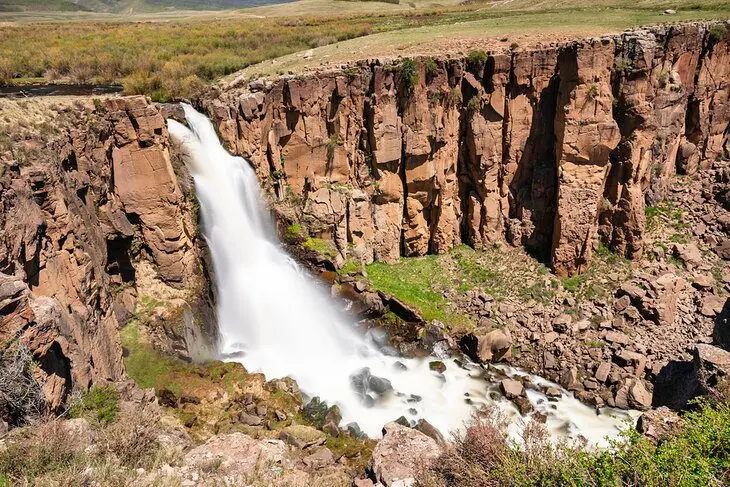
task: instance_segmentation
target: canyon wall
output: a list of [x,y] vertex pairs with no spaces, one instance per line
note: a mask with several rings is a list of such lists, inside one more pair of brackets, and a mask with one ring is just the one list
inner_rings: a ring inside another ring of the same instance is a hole
[[[144,96],[102,100],[50,101],[5,101],[0,111],[5,119],[3,146],[0,152],[0,354],[19,341],[28,347],[39,367],[38,372],[50,410],[59,410],[71,390],[124,377],[119,327],[133,316],[138,295],[150,295],[162,299],[184,298],[204,308],[206,281],[201,271],[196,222],[192,219],[191,202],[181,189],[186,184],[183,166],[173,169],[165,120],[159,108],[150,104]],[[182,343],[187,338],[180,329]]]
[[655,27],[542,48],[487,53],[475,51],[465,58],[422,57],[391,62],[368,60],[336,70],[253,82],[245,87],[230,87],[203,103],[231,152],[248,158],[282,213],[304,226],[311,235],[333,240],[340,264],[345,259],[392,262],[401,257],[444,252],[463,242],[477,248],[504,240],[549,260],[557,273],[567,276],[584,270],[600,240],[625,257],[641,257],[645,204],[661,199],[665,177],[677,171],[690,174],[728,155],[728,123],[730,119],[730,40],[725,23],[692,23]]

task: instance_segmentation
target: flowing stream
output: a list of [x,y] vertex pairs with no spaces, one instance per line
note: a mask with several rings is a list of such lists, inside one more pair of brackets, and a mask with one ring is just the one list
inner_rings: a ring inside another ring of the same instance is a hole
[[[263,204],[256,174],[244,159],[232,156],[223,148],[210,121],[188,105],[183,105],[189,127],[172,120],[168,121],[169,133],[189,154],[187,163],[193,176],[202,214],[202,230],[211,251],[218,294],[217,315],[221,339],[221,355],[240,361],[250,371],[263,372],[268,379],[287,376],[294,378],[303,392],[310,397],[317,396],[340,407],[344,424],[355,422],[370,437],[379,437],[382,425],[401,416],[413,421],[424,418],[445,434],[462,427],[483,404],[500,408],[509,419],[511,433],[518,435],[525,420],[513,404],[500,396],[495,380],[496,373],[526,377],[535,385],[555,385],[543,379],[510,367],[484,368],[460,358],[441,357],[446,369],[443,374],[430,370],[429,359],[404,358],[380,349],[371,338],[356,331],[352,319],[337,310],[328,296],[313,284],[314,277],[299,268],[278,242],[270,216]],[[528,398],[536,410],[547,416],[547,427],[557,437],[583,437],[593,444],[601,445],[606,436],[614,436],[631,416],[611,409],[598,414],[565,391],[558,401],[550,401],[538,390],[529,389]]]

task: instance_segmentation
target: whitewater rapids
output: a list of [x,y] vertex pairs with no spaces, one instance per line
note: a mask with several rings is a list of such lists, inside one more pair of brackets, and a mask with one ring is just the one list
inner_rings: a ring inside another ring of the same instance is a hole
[[[511,420],[510,433],[518,435],[525,420],[512,403],[501,397],[494,382],[481,366],[449,358],[441,359],[447,368],[443,375],[429,369],[431,359],[413,359],[385,354],[366,337],[356,331],[351,319],[337,311],[328,297],[312,283],[313,277],[300,269],[278,242],[270,216],[262,202],[261,192],[255,172],[244,159],[232,156],[223,148],[210,121],[188,105],[183,105],[189,128],[173,120],[168,121],[169,134],[190,154],[186,162],[193,177],[202,215],[202,230],[210,248],[218,297],[217,316],[221,339],[221,357],[234,357],[250,371],[263,372],[268,379],[291,376],[308,397],[316,396],[341,408],[344,424],[355,421],[369,437],[379,437],[383,424],[403,416],[409,420],[424,418],[445,434],[465,426],[479,406],[487,404],[500,408]],[[547,427],[555,437],[584,437],[591,444],[602,445],[607,437],[615,436],[631,417],[627,413],[606,410],[600,415],[565,391],[561,399],[551,402],[541,393],[528,389],[528,398],[538,412],[547,415]],[[367,367],[373,376],[389,380],[394,389],[373,400],[353,388],[352,375]],[[534,385],[556,385],[513,368],[501,367],[508,376],[528,376]]]

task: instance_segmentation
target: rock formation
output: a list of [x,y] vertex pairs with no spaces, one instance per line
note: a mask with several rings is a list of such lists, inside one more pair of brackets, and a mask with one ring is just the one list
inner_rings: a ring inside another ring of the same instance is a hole
[[562,45],[508,52],[474,53],[467,58],[425,58],[361,62],[343,69],[255,82],[244,88],[230,86],[214,99],[203,102],[230,151],[248,158],[269,192],[294,212],[312,235],[333,240],[341,259],[393,262],[400,257],[442,253],[463,242],[478,248],[503,239],[548,257],[559,274],[573,274],[586,268],[599,239],[627,258],[640,258],[645,227],[644,205],[661,197],[666,177],[676,171],[691,172],[728,153],[730,39],[708,34],[713,24],[693,23],[649,28]]
[[44,125],[23,129],[25,123],[8,130],[15,141],[10,151],[0,153],[0,348],[19,339],[29,347],[40,367],[47,401],[52,411],[59,408],[73,385],[80,388],[125,376],[118,328],[132,316],[139,288],[140,260],[149,263],[160,286],[195,290],[202,301],[206,285],[199,270],[195,236],[197,231],[171,162],[165,119],[143,96],[46,107]]

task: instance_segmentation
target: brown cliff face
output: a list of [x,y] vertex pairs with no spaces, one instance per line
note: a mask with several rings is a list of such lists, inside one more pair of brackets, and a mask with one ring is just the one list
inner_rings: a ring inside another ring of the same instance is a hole
[[[17,339],[28,345],[38,363],[50,409],[59,408],[72,386],[85,388],[94,383],[123,378],[124,370],[118,328],[132,315],[138,291],[136,262],[146,261],[153,265],[157,279],[170,287],[203,289],[194,239],[196,232],[171,164],[167,131],[161,112],[141,96],[85,104],[81,102],[36,107],[44,119],[37,123],[17,123],[8,134],[11,142],[0,155],[0,351]],[[6,102],[2,111],[32,120],[35,102]]]
[[362,62],[338,72],[327,72],[253,83],[248,90],[231,89],[204,103],[230,150],[249,159],[268,190],[297,210],[298,216],[312,235],[332,239],[342,258],[391,262],[401,257],[443,252],[463,242],[477,248],[503,239],[548,257],[557,273],[570,275],[586,268],[599,239],[627,258],[641,257],[645,203],[661,198],[665,177],[675,171],[692,172],[728,155],[730,39],[709,34],[712,23],[695,23],[651,28],[536,50],[490,53],[465,59],[419,59],[388,65],[375,61]]

